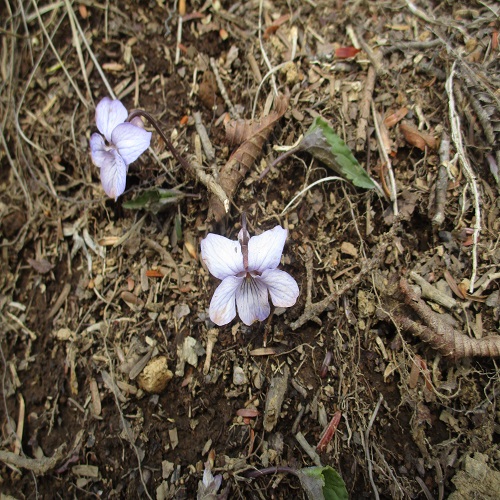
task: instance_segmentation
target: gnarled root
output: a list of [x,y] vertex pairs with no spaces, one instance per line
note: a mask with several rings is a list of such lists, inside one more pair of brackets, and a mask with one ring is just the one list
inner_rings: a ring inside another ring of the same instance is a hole
[[396,324],[402,329],[408,331],[422,339],[443,355],[456,359],[466,357],[500,357],[500,336],[491,336],[478,339],[470,337],[450,326],[422,300],[418,296],[410,287],[406,279],[402,278],[399,282],[399,287],[404,303],[415,312],[424,324],[421,324],[400,313],[392,316]]

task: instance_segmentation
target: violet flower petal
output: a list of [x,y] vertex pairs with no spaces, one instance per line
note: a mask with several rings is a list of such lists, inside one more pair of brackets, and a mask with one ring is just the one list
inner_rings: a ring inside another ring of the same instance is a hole
[[210,304],[209,311],[210,318],[217,326],[222,326],[233,320],[236,315],[236,307],[235,303],[236,295],[236,291],[241,285],[244,278],[240,278],[233,276],[227,276],[222,282],[215,291]]
[[288,231],[280,226],[276,226],[271,230],[266,231],[260,235],[251,237],[248,244],[249,270],[254,271],[262,272],[267,269],[274,269],[279,265],[284,246],[288,233]]
[[152,135],[152,133],[129,123],[123,123],[114,128],[112,135],[112,142],[118,150],[125,163],[128,165],[134,161],[149,147]]
[[94,164],[99,168],[106,164],[108,155],[110,148],[106,146],[103,136],[97,133],[91,135],[90,141],[91,157]]
[[284,271],[276,269],[264,271],[261,276],[260,279],[268,288],[273,304],[277,307],[290,307],[294,305],[299,295],[299,289],[297,283],[294,278]]
[[135,117],[131,119],[129,123],[143,129],[145,128],[144,123],[141,117],[142,116],[135,116]]
[[128,115],[127,109],[125,107],[119,100],[113,100],[108,97],[105,97],[97,104],[95,118],[98,130],[103,134],[108,142],[111,142],[112,134],[113,130],[127,119]]
[[255,320],[263,321],[270,315],[270,309],[268,291],[265,283],[258,277],[252,278],[243,278],[242,284],[236,291],[236,302],[239,316],[245,325],[250,326]]
[[116,200],[125,191],[126,183],[127,166],[116,149],[111,149],[103,154],[104,160],[101,166],[100,175],[103,188],[107,195]]
[[209,233],[201,242],[201,252],[202,258],[211,274],[219,279],[224,279],[230,276],[234,276],[244,271],[243,262],[243,257],[241,251],[241,246],[238,241],[234,241],[219,235]]

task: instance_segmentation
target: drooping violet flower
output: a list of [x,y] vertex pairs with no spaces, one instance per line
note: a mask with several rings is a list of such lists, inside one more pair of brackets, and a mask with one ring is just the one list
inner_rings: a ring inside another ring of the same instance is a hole
[[211,274],[222,281],[213,295],[209,309],[210,319],[219,326],[229,323],[236,315],[236,306],[239,316],[245,325],[251,325],[255,320],[262,321],[270,315],[269,294],[273,304],[278,307],[289,307],[294,305],[299,294],[299,289],[295,280],[287,273],[278,269],[288,231],[279,225],[257,236],[250,237],[244,222],[238,236],[238,241],[234,241],[219,235],[209,233],[201,243],[201,252],[202,258]]
[[206,461],[202,481],[198,481],[197,500],[227,500],[229,492],[229,486],[219,493],[217,493],[221,486],[223,477],[220,473],[214,477],[211,470],[210,461]]
[[124,192],[126,184],[126,176],[129,164],[136,160],[150,145],[152,133],[144,129],[140,117],[136,117],[131,122],[127,122],[128,112],[124,105],[119,101],[105,97],[97,104],[95,117],[97,128],[101,134],[95,133],[91,136],[90,141],[91,154],[93,162],[100,170],[101,181],[105,192],[109,196],[116,199]]

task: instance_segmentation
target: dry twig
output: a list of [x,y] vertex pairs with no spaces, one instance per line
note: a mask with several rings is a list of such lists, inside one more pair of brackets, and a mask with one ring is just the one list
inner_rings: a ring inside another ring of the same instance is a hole
[[450,140],[446,132],[443,131],[439,150],[440,160],[440,164],[435,189],[435,214],[432,220],[433,225],[440,226],[444,221],[445,217],[444,213],[446,202],[446,196],[448,185],[448,170],[450,158]]
[[371,259],[365,260],[361,265],[359,272],[337,290],[318,302],[309,304],[299,318],[290,325],[293,331],[302,326],[308,321],[318,317],[332,302],[334,302],[351,289],[359,284],[366,275],[379,267],[383,260],[385,252],[388,246],[392,241],[399,227],[401,221],[401,217],[396,217],[392,228],[382,237],[380,242],[375,250],[374,255]]
[[27,469],[32,471],[36,474],[42,475],[53,469],[62,458],[64,454],[65,443],[55,450],[52,457],[46,457],[38,459],[34,459],[18,455],[12,452],[0,450],[0,461],[15,467]]
[[[392,167],[392,163],[390,159],[383,141],[380,129],[380,124],[379,115],[375,108],[373,101],[371,101],[371,106],[374,124],[379,150],[383,158],[385,166],[389,177],[390,191],[390,199],[392,203],[394,216],[397,216],[399,212],[398,208],[397,195],[397,189],[394,175]],[[381,176],[382,178],[384,174],[382,170]]]
[[373,98],[373,94],[376,78],[376,71],[374,66],[370,64],[364,84],[363,96],[360,105],[359,117],[356,135],[356,150],[360,151],[364,149],[367,136],[368,121],[370,114],[370,106]]
[[210,65],[214,74],[219,90],[229,110],[230,116],[234,119],[235,118],[239,120],[240,116],[230,99],[226,89],[219,72],[217,63],[214,58],[210,58]]

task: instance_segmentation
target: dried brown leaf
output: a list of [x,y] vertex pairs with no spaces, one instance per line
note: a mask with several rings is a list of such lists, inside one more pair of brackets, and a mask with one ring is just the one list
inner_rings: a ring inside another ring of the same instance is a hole
[[465,295],[462,292],[462,291],[457,284],[455,280],[452,276],[449,271],[445,269],[444,272],[444,276],[446,281],[448,285],[451,289],[459,298],[464,299],[465,299]]
[[390,128],[397,124],[400,121],[406,116],[408,112],[408,108],[404,107],[403,107],[388,116],[384,119],[384,125],[388,128]]
[[[263,147],[277,122],[284,114],[288,106],[289,97],[281,94],[275,101],[275,108],[269,115],[263,118],[257,123],[251,122],[239,123],[229,127],[229,140],[237,142],[243,141],[239,147],[232,154],[227,162],[222,168],[219,175],[219,183],[229,199],[232,199],[240,183],[245,177],[248,171],[260,155]],[[212,196],[210,203],[210,210],[209,219],[211,215],[218,223],[226,214],[224,207],[218,198]]]
[[28,258],[27,260],[30,266],[36,271],[41,274],[45,274],[52,270],[55,266],[45,259],[34,259]]
[[438,145],[436,139],[431,135],[424,132],[420,131],[416,128],[406,123],[402,123],[400,126],[400,130],[403,134],[407,142],[413,146],[418,148],[424,150],[428,147],[432,149],[436,150]]

